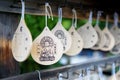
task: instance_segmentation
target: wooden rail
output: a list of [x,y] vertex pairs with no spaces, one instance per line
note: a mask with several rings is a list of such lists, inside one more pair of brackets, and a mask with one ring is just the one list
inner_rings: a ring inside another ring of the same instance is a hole
[[[120,55],[116,56],[114,56],[100,59],[88,61],[89,62],[75,64],[73,65],[69,65],[56,68],[53,69],[43,70],[40,71],[42,80],[54,77],[58,78],[57,77],[59,73],[66,73],[67,76],[68,75],[68,78],[72,80],[72,78],[75,78],[74,75],[72,75],[74,71],[76,71],[82,69],[86,69],[88,67],[92,66],[96,66],[106,64],[110,65],[108,66],[112,65],[113,62],[119,63],[120,59]],[[6,78],[4,79],[0,79],[3,80],[38,80],[38,76],[39,76],[37,71],[33,72],[32,72],[19,75],[11,77]],[[67,73],[68,72],[68,74]]]

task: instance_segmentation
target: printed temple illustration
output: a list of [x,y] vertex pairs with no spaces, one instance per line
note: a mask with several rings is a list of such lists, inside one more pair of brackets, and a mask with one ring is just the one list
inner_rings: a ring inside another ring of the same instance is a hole
[[42,49],[40,52],[40,59],[39,57],[40,61],[54,61],[55,59],[56,49],[56,45],[51,37],[47,36],[46,36],[42,38],[40,42],[40,47],[41,45]]

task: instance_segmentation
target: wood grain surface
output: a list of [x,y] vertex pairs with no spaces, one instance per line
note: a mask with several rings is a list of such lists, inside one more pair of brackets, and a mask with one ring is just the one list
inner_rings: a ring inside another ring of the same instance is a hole
[[0,13],[0,78],[3,78],[19,74],[20,72],[19,66],[18,64],[14,59],[12,54],[11,45],[11,40],[13,36],[15,30],[16,30],[18,23],[18,15],[14,14],[2,13]]

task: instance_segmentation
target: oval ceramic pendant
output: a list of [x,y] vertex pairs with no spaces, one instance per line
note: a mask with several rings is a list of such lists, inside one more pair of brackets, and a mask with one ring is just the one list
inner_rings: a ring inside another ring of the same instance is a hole
[[118,44],[120,41],[120,30],[117,26],[113,26],[112,28],[111,26],[110,32],[111,32],[115,39],[115,44]]
[[[23,10],[21,19],[17,29],[14,34],[12,41],[12,49],[13,57],[14,57],[16,61],[21,62],[25,61],[28,57],[29,56],[32,45],[32,39],[31,34],[29,30],[26,25],[25,21],[24,20],[24,15],[23,17],[24,13],[23,14],[24,10],[25,9],[21,9]],[[24,5],[24,2],[22,2],[22,5]]]
[[116,44],[112,49],[112,50],[109,51],[113,54],[120,54],[120,43]]
[[115,39],[115,44],[118,45],[116,44],[120,43],[120,30],[118,26],[118,14],[116,13],[114,13],[114,25],[110,28],[110,32],[111,32]]
[[72,39],[72,44],[70,48],[65,54],[71,56],[77,55],[78,54],[82,51],[83,47],[83,41],[81,37],[78,33],[79,32],[76,32],[75,28],[72,26],[69,30],[70,35],[71,33]]
[[[71,56],[77,55],[78,54],[82,51],[83,47],[83,41],[81,37],[75,29],[77,22],[77,15],[75,10],[74,9],[72,10],[74,15],[73,16],[72,25],[68,32],[71,34],[72,40],[72,44],[70,48],[65,54]],[[74,23],[74,19],[75,17],[75,21]]]
[[109,51],[113,54],[119,54],[120,52],[120,30],[118,26],[118,14],[116,13],[114,13],[114,24],[111,28],[110,31],[114,37],[115,39],[115,45],[112,50]]
[[115,43],[115,40],[113,36],[109,30],[108,27],[108,18],[107,16],[106,22],[106,26],[103,31],[104,34],[106,38],[106,40],[105,44],[102,48],[101,46],[101,50],[105,51],[109,51],[110,50],[114,47]]
[[38,63],[44,65],[50,65],[55,63],[62,57],[63,53],[63,46],[61,42],[58,38],[53,35],[55,34],[52,34],[52,33],[47,26],[47,18],[48,12],[47,7],[49,7],[51,11],[51,9],[49,5],[47,2],[45,6],[46,16],[46,26],[42,32],[33,42],[32,50],[31,51],[31,55],[34,60]]
[[98,40],[98,36],[96,31],[95,30],[92,26],[91,24],[92,18],[92,12],[90,12],[90,15],[89,22],[88,22],[77,30],[77,31],[81,36],[83,40],[84,44],[84,48],[91,48],[96,44]]
[[98,50],[102,47],[103,47],[106,41],[106,38],[104,34],[100,28],[99,25],[99,19],[101,15],[101,12],[98,11],[97,17],[97,21],[95,27],[94,28],[96,31],[98,35],[98,39],[97,43],[90,49],[97,50]]
[[62,14],[62,9],[63,8],[59,8],[59,13],[61,13],[58,15],[60,16],[59,19],[59,20],[56,25],[52,30],[52,33],[62,42],[63,46],[63,53],[65,53],[70,49],[72,41],[71,36],[67,30],[65,30],[64,26],[63,28],[61,21],[62,23],[62,15],[61,16],[60,14]]
[[98,35],[98,40],[96,44],[91,48],[94,50],[98,50],[105,45],[106,39],[106,38],[104,34],[101,29],[100,29],[98,25],[96,25],[94,29],[95,29]]
[[49,27],[45,27],[45,28],[41,34],[33,41],[33,47],[32,45],[31,55],[34,60],[38,63],[44,65],[50,65],[55,63],[62,57],[63,51],[63,47],[61,41],[57,39],[58,38],[54,36],[48,28]]

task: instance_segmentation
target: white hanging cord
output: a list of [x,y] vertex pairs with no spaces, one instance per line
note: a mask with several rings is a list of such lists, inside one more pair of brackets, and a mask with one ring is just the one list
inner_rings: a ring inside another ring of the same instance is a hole
[[109,16],[107,14],[106,19],[106,28],[108,28],[108,22]]
[[58,8],[58,10],[59,22],[62,22],[62,8]]
[[39,80],[41,80],[41,75],[39,70],[35,70],[38,72],[39,76]]
[[72,9],[73,14],[72,21],[72,27],[73,25],[76,29],[77,27],[77,13],[75,9]]
[[116,79],[115,70],[115,63],[112,63],[112,75],[114,78],[114,80],[118,80]]
[[[52,20],[53,20],[53,16],[51,8],[49,4],[50,3],[45,3],[45,20],[46,24],[45,24],[47,27],[47,15],[49,19],[51,15]],[[49,14],[49,12],[47,8],[49,8],[50,12]]]
[[22,8],[22,13],[21,18],[25,19],[24,18],[25,8],[25,4],[24,0],[21,0]]
[[118,26],[118,17],[119,17],[117,12],[115,12],[114,15],[114,25],[117,26]]
[[58,78],[58,80],[64,80],[62,78],[63,74],[59,73]]
[[99,25],[99,20],[102,13],[102,11],[98,11],[97,16],[96,26],[97,25]]
[[103,72],[101,67],[99,65],[98,68],[98,73],[100,80],[103,80]]
[[93,12],[91,10],[90,12],[89,19],[89,23],[92,24],[92,16]]

